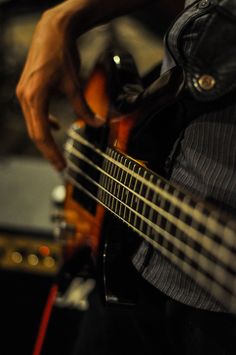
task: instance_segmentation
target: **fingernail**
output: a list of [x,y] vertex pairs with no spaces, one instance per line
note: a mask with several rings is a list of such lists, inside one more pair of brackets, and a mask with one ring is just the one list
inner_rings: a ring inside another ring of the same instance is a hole
[[96,120],[105,121],[105,120],[106,119],[101,116],[97,114],[95,114],[95,118]]
[[61,127],[59,123],[59,122],[58,118],[51,114],[49,114],[49,121],[52,128],[56,130],[59,130]]

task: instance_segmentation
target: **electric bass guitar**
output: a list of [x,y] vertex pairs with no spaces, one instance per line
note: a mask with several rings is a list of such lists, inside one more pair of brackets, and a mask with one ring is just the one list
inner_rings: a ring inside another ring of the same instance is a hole
[[[127,242],[127,251],[131,245],[138,246],[142,240],[150,244],[153,248],[217,299],[232,313],[236,313],[236,224],[232,217],[226,215],[214,206],[202,201],[167,180],[151,169],[148,160],[140,162],[138,156],[130,157],[132,135],[142,113],[135,109],[133,114],[123,114],[113,119],[112,114],[110,93],[112,84],[116,85],[115,81],[107,85],[107,69],[98,64],[87,86],[85,96],[93,111],[107,120],[98,128],[89,127],[81,119],[74,123],[69,130],[66,146],[66,155],[68,164],[66,173],[67,193],[64,207],[66,223],[75,227],[75,232],[67,241],[67,248],[88,246],[91,250],[91,255],[95,258],[102,255],[101,269],[104,273],[102,279],[105,285],[105,299],[113,304],[121,300],[112,290],[109,281],[124,291],[134,286],[128,280],[124,286],[122,282],[132,265],[125,266],[125,254],[129,257],[132,253],[127,252],[119,246],[119,240],[126,243],[125,238],[132,238],[131,243]],[[110,59],[118,66],[117,73],[122,63],[122,57],[113,53]],[[114,275],[110,262],[115,259]]]

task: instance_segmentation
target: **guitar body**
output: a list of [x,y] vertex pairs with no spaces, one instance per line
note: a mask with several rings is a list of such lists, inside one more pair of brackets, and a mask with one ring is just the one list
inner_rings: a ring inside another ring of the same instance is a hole
[[[131,261],[131,257],[134,246],[140,242],[136,234],[131,231],[128,227],[114,217],[99,203],[92,201],[85,202],[86,196],[78,196],[78,191],[69,181],[66,186],[66,197],[64,207],[64,216],[66,224],[75,227],[75,234],[66,239],[65,249],[65,258],[70,259],[75,254],[79,258],[79,250],[90,250],[91,254],[89,256],[93,260],[95,273],[102,300],[108,304],[127,305],[132,305],[135,301],[137,294],[136,282],[137,276]],[[135,125],[137,118],[137,114],[127,115],[121,116],[117,118],[112,118],[110,113],[111,107],[111,101],[109,93],[109,84],[107,81],[107,66],[99,64],[95,69],[86,87],[85,96],[88,104],[95,113],[102,117],[106,117],[106,121],[100,128],[94,128],[84,124],[83,120],[78,120],[74,125],[81,133],[85,138],[103,150],[108,145],[118,150],[123,153],[127,153],[131,133]],[[78,273],[81,266],[78,259]],[[84,152],[89,158],[90,152]]]
[[[113,104],[127,82],[132,84],[139,85],[139,78],[136,66],[131,56],[123,52],[108,52],[96,67],[90,78],[85,91],[85,98],[92,111],[101,117],[105,117],[104,125],[98,128],[94,128],[85,124],[83,120],[79,120],[72,126],[86,139],[103,151],[108,146],[126,155],[130,155],[142,165],[147,165],[163,174],[163,163],[170,148],[167,143],[166,138],[170,135],[169,124],[166,116],[161,130],[161,124],[152,119],[152,114],[148,126],[143,119],[148,115],[141,110],[128,114],[112,117]],[[65,254],[67,258],[81,250],[89,248],[95,264],[96,279],[99,284],[102,298],[106,303],[128,305],[133,304],[137,295],[137,274],[132,264],[132,255],[142,241],[138,235],[117,219],[99,203],[94,202],[77,190],[73,183],[68,183],[66,187],[66,198],[64,208],[65,224],[75,227],[75,234],[66,240]],[[96,159],[91,151],[85,149],[84,155],[90,159]],[[82,167],[93,178],[94,178],[89,167]],[[118,56],[120,61],[118,64],[112,59]],[[136,141],[132,137],[139,137]],[[159,150],[162,154],[155,154]],[[97,162],[100,167],[102,162]],[[158,128],[160,133],[158,139]],[[96,176],[95,180],[100,180]],[[152,131],[152,137],[149,136]]]
[[[94,264],[94,271],[101,295],[101,299],[105,302],[120,305],[129,305],[134,303],[137,295],[136,284],[136,277],[131,261],[132,249],[132,245],[139,241],[139,237],[135,234],[133,239],[131,235],[134,234],[128,227],[118,220],[100,204],[93,201],[90,206],[79,202],[79,196],[76,196],[76,189],[69,182],[66,187],[67,191],[67,195],[64,208],[64,212],[66,217],[66,224],[76,226],[76,232],[74,237],[67,239],[65,250],[69,258],[80,250],[91,250],[90,256]],[[119,123],[120,129],[125,123],[125,118]],[[114,137],[114,129],[118,127],[111,127],[112,137]],[[88,131],[92,127],[86,127]],[[77,258],[80,258],[79,252]],[[78,259],[78,268],[80,264]]]

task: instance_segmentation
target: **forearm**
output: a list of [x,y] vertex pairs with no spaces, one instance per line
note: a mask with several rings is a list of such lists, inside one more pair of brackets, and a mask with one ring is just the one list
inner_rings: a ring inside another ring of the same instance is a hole
[[52,17],[52,12],[55,23],[60,26],[62,31],[69,34],[70,39],[77,37],[81,34],[94,27],[98,25],[109,21],[118,16],[123,15],[136,10],[141,7],[150,3],[155,0],[122,0],[118,1],[106,0],[68,0],[49,10],[45,15],[45,16],[49,15],[50,20]]

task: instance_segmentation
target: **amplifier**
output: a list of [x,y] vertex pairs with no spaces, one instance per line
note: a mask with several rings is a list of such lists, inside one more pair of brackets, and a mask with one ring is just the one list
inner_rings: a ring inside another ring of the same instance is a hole
[[53,276],[57,274],[62,262],[62,250],[61,245],[58,240],[54,238],[53,227],[50,216],[54,208],[52,197],[61,185],[61,180],[59,174],[46,162],[42,159],[37,158],[15,157],[0,159],[0,269],[5,270],[49,276]]
[[57,275],[61,266],[62,261],[61,246],[58,242],[35,235],[27,235],[20,232],[13,233],[9,232],[2,232],[0,234],[0,268],[9,271],[17,271],[50,276]]

